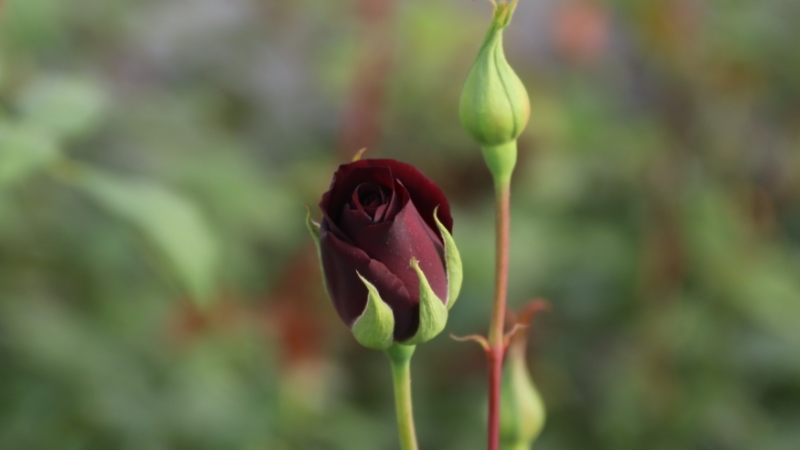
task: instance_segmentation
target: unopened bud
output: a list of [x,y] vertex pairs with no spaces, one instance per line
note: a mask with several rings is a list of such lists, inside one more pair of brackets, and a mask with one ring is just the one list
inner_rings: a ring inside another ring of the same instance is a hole
[[513,340],[508,351],[506,364],[504,370],[501,397],[500,433],[503,450],[529,450],[543,428],[546,416],[545,406],[539,393],[529,373],[525,359],[525,338]]
[[471,137],[484,149],[484,155],[490,168],[496,179],[510,178],[510,174],[516,160],[516,145],[511,146],[525,128],[530,115],[530,105],[528,96],[523,83],[508,63],[504,54],[502,36],[504,29],[510,22],[518,0],[496,3],[492,22],[469,74],[461,95],[459,113],[462,124]]

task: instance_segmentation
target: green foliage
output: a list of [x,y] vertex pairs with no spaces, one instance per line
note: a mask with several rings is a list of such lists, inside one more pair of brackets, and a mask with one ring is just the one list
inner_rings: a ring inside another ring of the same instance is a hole
[[41,132],[46,132],[57,136],[66,138],[83,136],[92,131],[100,121],[106,102],[102,91],[94,84],[88,80],[74,79],[59,77],[50,77],[35,80],[28,84],[23,92],[19,95],[18,102],[20,108],[26,119],[42,128]]
[[125,179],[97,169],[77,168],[73,182],[110,212],[138,227],[161,250],[172,265],[180,281],[194,300],[201,304],[206,304],[215,294],[216,278],[216,266],[218,262],[217,245],[211,232],[196,207],[191,203],[165,188],[147,180]]
[[23,180],[27,177],[40,171],[56,160],[60,155],[59,149],[55,141],[48,134],[43,133],[41,129],[21,124],[0,123],[0,189]]
[[[454,234],[463,261],[463,286],[446,331],[463,336],[486,330],[492,294],[494,252],[492,179],[458,119],[459,97],[491,11],[485,1],[411,0],[377,13],[364,3],[309,2],[74,0],[5,0],[0,18],[0,449],[205,449],[335,450],[390,449],[397,444],[389,372],[383,357],[358,345],[325,299],[311,242],[303,228],[303,203],[315,208],[336,167],[360,148],[339,148],[346,133],[372,157],[393,157],[417,165],[444,189],[453,206]],[[800,443],[800,327],[800,161],[797,106],[800,102],[799,3],[791,1],[614,1],[520,2],[504,37],[506,53],[531,96],[531,120],[521,137],[512,187],[511,307],[542,295],[553,307],[532,329],[529,366],[549,413],[535,450],[578,449],[613,450],[669,449],[788,450]],[[438,338],[419,348],[413,363],[415,410],[421,449],[483,448],[486,371],[478,347]],[[206,308],[193,307],[188,298],[205,299]]]

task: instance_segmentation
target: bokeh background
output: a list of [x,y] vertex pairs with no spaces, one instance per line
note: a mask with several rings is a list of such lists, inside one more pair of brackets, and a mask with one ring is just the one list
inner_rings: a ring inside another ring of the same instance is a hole
[[[461,87],[489,20],[491,5],[482,0],[4,0],[0,20],[0,449],[7,450],[212,450],[363,450],[397,448],[389,369],[383,354],[358,347],[323,295],[313,245],[304,227],[305,203],[320,217],[316,204],[336,167],[364,146],[368,157],[391,157],[415,164],[442,186],[454,206],[454,234],[464,256],[466,285],[446,331],[461,335],[486,331],[492,290],[493,223],[491,182],[478,150],[459,126],[456,110]],[[529,89],[533,112],[520,144],[520,159],[513,186],[511,305],[518,308],[535,296],[548,299],[553,309],[539,316],[530,333],[529,362],[550,414],[536,450],[578,449],[639,450],[797,450],[800,445],[800,3],[795,0],[522,0],[506,37],[507,56]],[[445,334],[418,349],[413,368],[416,416],[422,449],[484,449],[485,367],[478,346],[453,342]]]

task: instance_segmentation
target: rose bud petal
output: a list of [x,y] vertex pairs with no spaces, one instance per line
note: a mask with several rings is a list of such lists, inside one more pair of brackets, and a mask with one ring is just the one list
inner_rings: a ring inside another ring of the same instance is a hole
[[389,323],[384,305],[391,309],[393,322],[392,341],[425,342],[443,330],[448,308],[453,304],[460,289],[461,279],[460,258],[451,235],[452,225],[448,202],[439,188],[413,166],[390,159],[372,160],[366,159],[339,166],[328,191],[319,203],[324,217],[318,226],[308,219],[309,227],[318,243],[326,289],[340,318],[354,330],[357,340],[368,347],[384,349],[387,344],[385,330]]

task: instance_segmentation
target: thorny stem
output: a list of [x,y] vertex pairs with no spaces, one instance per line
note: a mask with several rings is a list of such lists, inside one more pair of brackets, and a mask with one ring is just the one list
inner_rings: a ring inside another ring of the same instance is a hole
[[400,444],[401,450],[418,450],[413,415],[411,387],[410,361],[416,346],[408,346],[399,344],[395,344],[386,351],[391,363],[394,387],[396,411]]

